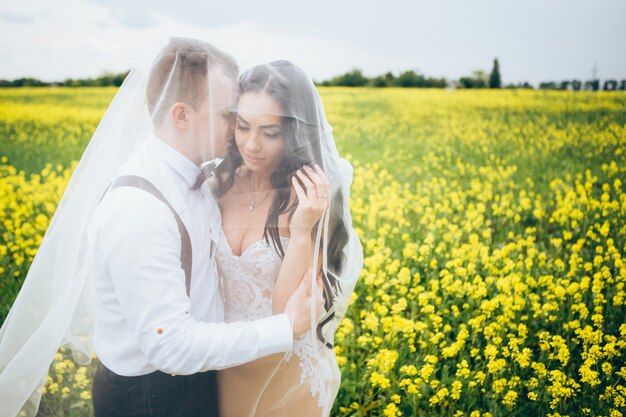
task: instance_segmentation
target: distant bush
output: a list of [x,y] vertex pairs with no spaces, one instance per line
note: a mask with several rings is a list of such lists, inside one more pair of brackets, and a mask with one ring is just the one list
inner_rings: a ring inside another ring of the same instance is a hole
[[77,79],[68,78],[62,82],[46,82],[32,78],[21,78],[10,81],[11,80],[0,80],[0,88],[17,87],[32,87],[55,86],[80,87],[93,86],[93,87],[116,86],[121,86],[125,78],[128,74],[128,71],[121,73],[106,73],[97,78]]
[[323,86],[339,86],[356,87],[367,86],[380,88],[385,87],[402,87],[425,88],[445,88],[447,84],[446,78],[435,78],[427,77],[412,70],[405,71],[396,76],[392,72],[387,72],[386,74],[370,78],[364,76],[361,70],[355,69],[347,73],[340,75],[329,80],[323,81],[319,84]]

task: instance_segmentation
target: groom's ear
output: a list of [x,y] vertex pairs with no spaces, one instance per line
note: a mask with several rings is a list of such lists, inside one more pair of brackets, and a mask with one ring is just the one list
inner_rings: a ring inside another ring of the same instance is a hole
[[177,102],[172,105],[169,112],[171,119],[176,127],[181,130],[186,129],[188,120],[189,112],[189,107],[186,103]]

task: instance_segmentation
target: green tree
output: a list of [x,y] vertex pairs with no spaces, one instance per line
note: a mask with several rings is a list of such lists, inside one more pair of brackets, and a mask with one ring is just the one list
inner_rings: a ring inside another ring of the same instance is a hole
[[502,88],[501,73],[500,75],[499,63],[497,58],[495,59],[494,60],[493,67],[489,77],[489,88]]
[[473,71],[473,72],[471,77],[463,77],[459,79],[459,86],[463,88],[488,88],[488,83],[486,74],[483,70]]
[[583,90],[588,91],[599,91],[600,87],[600,80],[598,79],[594,79],[590,80],[584,81]]
[[396,85],[400,87],[425,87],[425,80],[423,76],[419,74],[412,70],[403,72],[399,75],[396,81]]
[[387,81],[384,76],[378,76],[370,80],[370,85],[373,87],[377,87],[379,88],[384,87],[388,87],[389,85]]
[[384,74],[384,77],[388,86],[392,86],[395,85],[396,78],[395,76],[392,72],[388,72]]
[[617,80],[611,79],[607,80],[606,79],[603,86],[603,90],[608,91],[616,91],[618,87],[618,84]]
[[361,70],[355,68],[354,70],[339,76],[333,78],[329,81],[329,85],[336,86],[342,86],[355,87],[364,86],[368,84],[368,79],[363,75]]
[[558,86],[556,82],[552,81],[548,81],[550,82],[541,82],[539,85],[539,89],[557,89]]

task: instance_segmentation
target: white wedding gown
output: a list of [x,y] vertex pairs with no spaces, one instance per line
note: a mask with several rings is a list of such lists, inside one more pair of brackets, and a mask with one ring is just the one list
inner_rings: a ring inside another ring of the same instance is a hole
[[[294,348],[292,352],[267,356],[242,365],[220,371],[218,378],[220,390],[220,416],[225,417],[268,416],[307,416],[328,417],[339,388],[340,373],[333,350],[323,346],[319,339],[313,344],[310,333],[306,333],[303,337],[294,340]],[[268,245],[265,240],[259,240],[245,249],[240,256],[235,256],[223,232],[217,246],[216,259],[224,300],[226,322],[254,320],[272,315],[271,301],[273,289],[282,261],[272,245]],[[289,242],[288,238],[282,237],[281,242],[285,251]]]

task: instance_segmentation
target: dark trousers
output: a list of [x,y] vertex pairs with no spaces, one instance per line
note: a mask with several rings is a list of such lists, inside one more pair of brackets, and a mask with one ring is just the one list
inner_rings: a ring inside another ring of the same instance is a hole
[[219,417],[216,377],[216,371],[211,371],[189,375],[174,376],[158,371],[143,376],[131,377],[118,375],[99,363],[93,382],[92,397],[95,417]]

